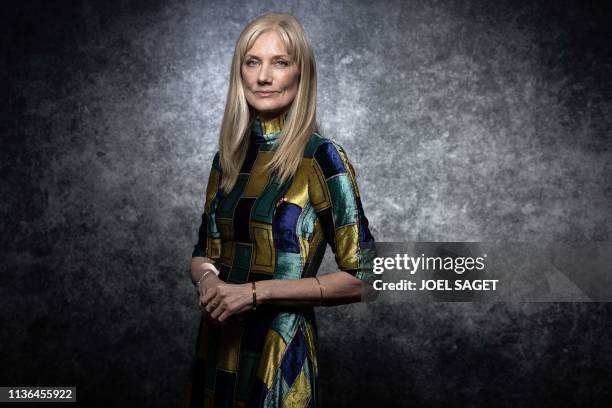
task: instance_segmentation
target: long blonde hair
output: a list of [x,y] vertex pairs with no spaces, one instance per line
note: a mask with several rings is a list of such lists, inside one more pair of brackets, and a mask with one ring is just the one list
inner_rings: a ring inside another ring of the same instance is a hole
[[241,68],[246,53],[262,33],[271,30],[275,30],[283,42],[289,54],[298,65],[300,71],[298,91],[290,107],[274,153],[267,170],[275,173],[278,181],[282,183],[294,175],[300,163],[305,146],[311,134],[317,130],[316,111],[316,99],[317,83],[314,53],[304,30],[298,19],[288,13],[269,13],[257,18],[247,25],[238,38],[233,56],[228,93],[219,139],[220,162],[222,173],[220,186],[223,192],[228,193],[235,183],[247,153],[249,142],[249,126],[253,117],[257,113],[249,106],[244,92]]

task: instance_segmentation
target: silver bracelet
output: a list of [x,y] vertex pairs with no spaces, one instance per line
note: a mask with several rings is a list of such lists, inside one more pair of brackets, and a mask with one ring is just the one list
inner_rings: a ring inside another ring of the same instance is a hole
[[198,287],[202,281],[206,276],[209,273],[213,271],[211,269],[207,269],[201,277],[197,282],[195,286]]
[[192,282],[195,287],[199,286],[199,285],[208,272],[212,271],[213,272],[218,276],[219,276],[219,272],[216,267],[211,263],[207,262],[200,264],[200,267],[207,266],[203,269],[206,271],[197,282],[196,284]]

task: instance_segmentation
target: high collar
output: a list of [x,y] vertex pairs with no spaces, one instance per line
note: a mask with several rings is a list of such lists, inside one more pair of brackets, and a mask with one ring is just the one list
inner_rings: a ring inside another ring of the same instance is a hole
[[288,112],[286,112],[274,118],[266,120],[262,120],[258,114],[255,115],[250,125],[252,141],[256,144],[267,144],[276,142],[287,119]]

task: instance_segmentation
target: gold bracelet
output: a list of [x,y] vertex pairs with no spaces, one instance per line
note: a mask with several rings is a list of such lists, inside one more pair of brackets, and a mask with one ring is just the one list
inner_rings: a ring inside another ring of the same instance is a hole
[[319,306],[321,306],[323,302],[323,295],[322,288],[321,284],[319,280],[316,276],[313,276],[314,279],[318,282],[320,291],[320,299]]
[[256,286],[255,282],[252,282],[252,286],[253,302],[253,310],[256,310],[257,306],[256,290]]

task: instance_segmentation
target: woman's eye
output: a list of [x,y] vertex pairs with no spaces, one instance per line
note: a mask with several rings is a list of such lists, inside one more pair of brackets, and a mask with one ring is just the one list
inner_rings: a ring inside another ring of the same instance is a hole
[[287,66],[290,64],[286,61],[282,60],[278,60],[277,63],[278,64],[282,66]]
[[254,66],[256,62],[255,60],[247,60],[245,64],[248,66]]

